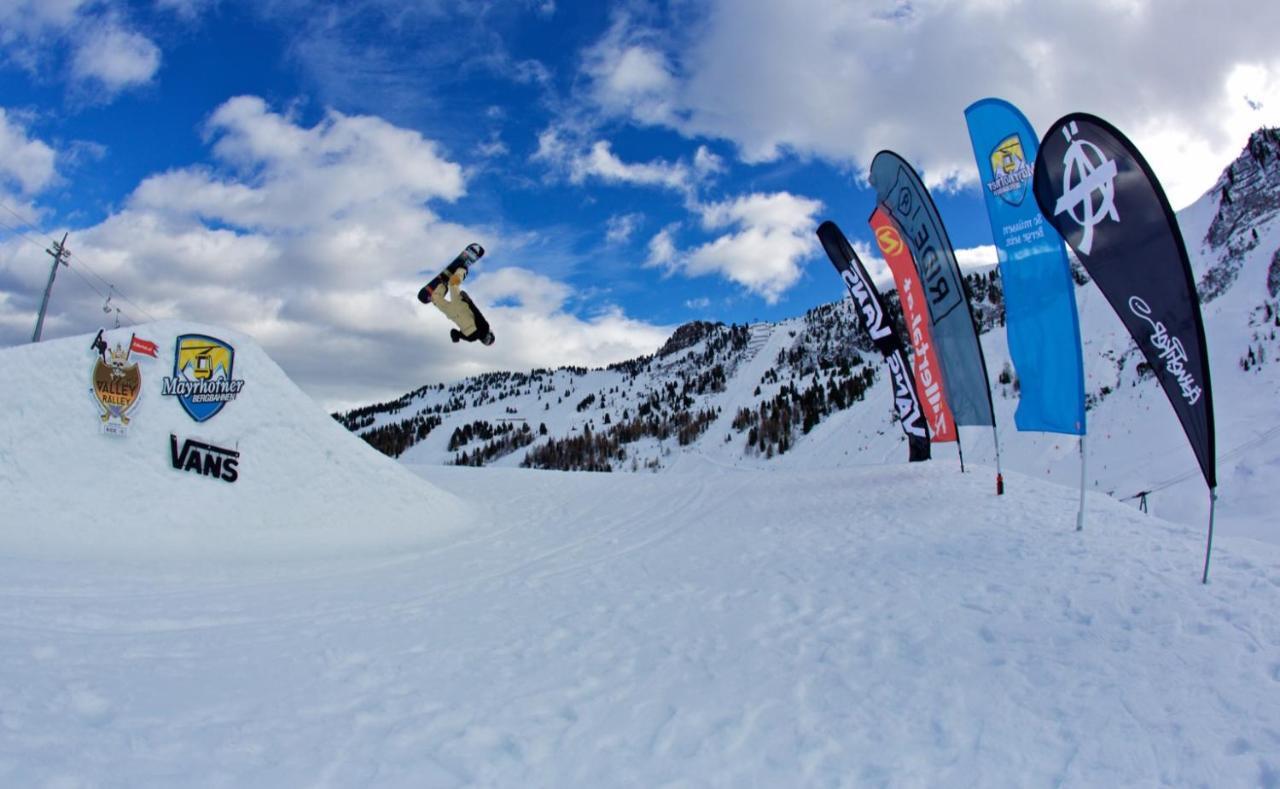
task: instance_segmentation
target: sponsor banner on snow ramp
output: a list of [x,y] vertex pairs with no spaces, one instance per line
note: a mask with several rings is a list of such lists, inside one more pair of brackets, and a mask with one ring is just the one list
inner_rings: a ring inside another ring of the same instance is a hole
[[99,410],[99,425],[102,432],[110,435],[123,436],[128,434],[135,411],[140,403],[143,388],[142,373],[137,361],[132,361],[131,357],[134,352],[154,357],[156,347],[154,343],[132,334],[127,349],[119,339],[112,348],[104,330],[100,329],[90,347],[96,357],[90,375],[91,383],[90,392]]
[[162,395],[176,397],[188,415],[197,422],[207,421],[221,411],[228,402],[235,400],[246,382],[234,377],[235,350],[230,344],[220,339],[205,334],[186,334],[176,337],[173,375],[164,377],[162,384]]

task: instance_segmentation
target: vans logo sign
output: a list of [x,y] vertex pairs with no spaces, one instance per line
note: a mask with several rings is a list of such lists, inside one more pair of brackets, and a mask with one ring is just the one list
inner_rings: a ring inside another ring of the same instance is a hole
[[184,440],[180,449],[178,437],[171,433],[171,462],[174,469],[219,479],[232,484],[238,480],[239,451],[225,448],[192,439]]

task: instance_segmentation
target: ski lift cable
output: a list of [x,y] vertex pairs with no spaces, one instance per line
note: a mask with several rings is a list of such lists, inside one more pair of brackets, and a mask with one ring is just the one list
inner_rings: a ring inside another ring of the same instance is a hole
[[[32,232],[43,236],[48,239],[50,243],[57,243],[56,239],[42,231],[7,204],[0,200],[0,207],[15,217],[28,229]],[[69,268],[71,259],[75,259],[81,266],[103,284],[114,289],[114,285],[93,270],[87,263],[82,256],[75,253],[68,249],[66,253],[68,259],[67,264]],[[10,230],[21,235],[36,246],[42,247],[45,245],[33,239],[20,229],[15,228],[10,225],[4,225]],[[125,298],[121,292],[121,297]]]
[[101,282],[114,290],[115,294],[123,301],[131,306],[150,321],[154,321],[157,319],[131,299],[116,286],[93,270],[83,256],[73,251],[69,251],[70,262],[78,264]]
[[[97,295],[104,298],[111,298],[83,274],[78,268],[67,263],[67,269],[83,281],[85,285]],[[43,250],[45,246],[27,234],[0,219],[0,226],[16,234],[24,240],[36,247]],[[131,304],[133,304],[108,282],[109,289],[114,289],[115,294]],[[135,322],[133,313],[121,311],[131,322]]]
[[110,289],[106,294],[99,288],[80,271],[76,267],[68,266],[68,269],[80,279],[89,288],[100,297],[104,298],[104,312],[110,313],[112,311],[116,312],[118,320],[120,315],[124,315],[130,323],[137,323],[136,317],[132,312],[126,311],[114,304],[107,310],[106,305],[111,302],[113,296],[120,296],[119,290],[114,290],[114,294]]
[[[1280,425],[1277,425],[1226,452],[1217,455],[1217,460],[1224,460],[1236,457],[1251,449],[1261,445],[1276,436],[1280,434]],[[1149,494],[1163,490],[1193,478],[1200,474],[1199,469],[1194,469],[1166,480],[1151,487],[1151,488],[1121,499],[1121,501],[1136,499]]]
[[[5,221],[0,220],[0,227],[9,230],[19,237],[36,247],[43,250],[45,245],[33,238],[29,234]],[[68,264],[67,268],[78,277],[96,294],[100,297],[111,298],[106,294],[85,276],[82,272]],[[129,318],[133,319],[131,313]],[[4,206],[1,202],[0,206]],[[120,295],[116,290],[117,295]]]

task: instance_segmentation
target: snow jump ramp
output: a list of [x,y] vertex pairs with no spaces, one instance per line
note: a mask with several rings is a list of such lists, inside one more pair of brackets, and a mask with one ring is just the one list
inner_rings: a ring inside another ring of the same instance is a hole
[[91,334],[0,350],[0,547],[5,555],[50,558],[127,558],[280,560],[397,552],[427,545],[468,521],[468,508],[460,499],[422,480],[344,429],[298,388],[251,337],[225,328],[180,321],[163,321],[101,332],[102,344]]

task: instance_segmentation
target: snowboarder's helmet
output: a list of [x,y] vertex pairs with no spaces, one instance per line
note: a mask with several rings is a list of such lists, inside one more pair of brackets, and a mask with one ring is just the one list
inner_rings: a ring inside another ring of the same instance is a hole
[[479,259],[481,257],[485,254],[483,247],[477,243],[473,243],[468,245],[466,249],[470,254],[473,260]]
[[484,345],[488,346],[493,345],[496,339],[493,333],[489,331],[481,341]]

